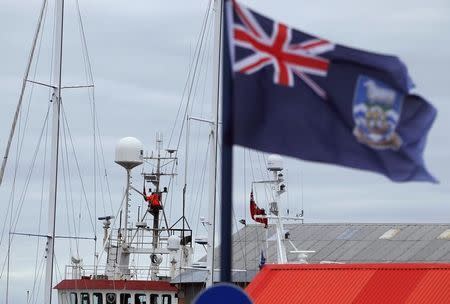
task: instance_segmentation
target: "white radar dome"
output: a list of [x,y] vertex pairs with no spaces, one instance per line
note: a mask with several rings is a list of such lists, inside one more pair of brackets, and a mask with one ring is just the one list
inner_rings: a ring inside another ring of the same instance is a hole
[[120,139],[116,146],[115,153],[115,162],[123,167],[127,169],[131,169],[142,164],[143,162],[143,144],[137,139],[133,137],[126,137],[121,139]]
[[280,155],[276,154],[273,154],[269,156],[267,162],[267,169],[270,171],[279,171],[283,170],[283,159]]
[[170,251],[176,251],[180,249],[180,237],[176,235],[171,235],[168,239],[167,249]]

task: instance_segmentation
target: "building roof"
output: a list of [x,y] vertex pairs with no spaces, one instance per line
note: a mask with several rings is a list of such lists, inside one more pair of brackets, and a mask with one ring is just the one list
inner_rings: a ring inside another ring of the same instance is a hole
[[[415,263],[428,263],[433,262],[450,263],[450,224],[418,223],[309,223],[302,224],[285,224],[285,230],[290,232],[290,239],[298,250],[312,250],[316,252],[308,254],[307,262],[312,263]],[[233,250],[232,265],[233,269],[240,270],[238,279],[250,282],[258,270],[261,257],[261,251],[263,249],[267,264],[276,263],[277,254],[276,250],[275,227],[271,224],[267,230],[260,224],[248,224],[233,234]],[[187,270],[171,282],[184,283],[206,282],[206,271]],[[291,263],[297,262],[297,255],[289,252],[292,248],[288,247],[287,259]],[[220,269],[220,249],[215,249],[215,267]],[[199,260],[206,262],[206,256]],[[266,244],[266,236],[269,240]]]
[[68,280],[64,280],[57,284],[54,288],[60,290],[105,290],[137,290],[156,291],[160,291],[177,292],[177,288],[173,286],[167,281],[155,281],[133,280],[117,280],[95,279],[70,279]]
[[[309,254],[307,260],[311,263],[331,262],[350,263],[371,263],[450,262],[450,224],[418,224],[396,223],[377,224],[363,223],[309,224],[287,224],[284,229],[290,232],[290,239],[298,250],[312,250],[317,252]],[[262,225],[246,225],[233,235],[233,257],[232,264],[234,269],[248,269],[257,270],[260,260],[261,250],[265,251],[266,263],[276,263],[276,249],[275,228],[271,225],[267,231]],[[293,263],[297,262],[297,255],[289,252],[295,249],[288,245],[288,252],[287,256],[289,262]],[[215,250],[216,254],[216,267],[219,268],[219,250]],[[269,241],[266,250],[266,231]]]
[[256,276],[246,289],[248,294],[255,304],[276,303],[363,303],[367,304],[374,303],[450,303],[450,264],[390,264],[314,265],[310,264],[278,265],[267,265]]

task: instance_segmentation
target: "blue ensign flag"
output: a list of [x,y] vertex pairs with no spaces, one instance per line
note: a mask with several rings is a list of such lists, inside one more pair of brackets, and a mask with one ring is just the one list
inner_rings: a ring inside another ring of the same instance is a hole
[[437,181],[425,168],[423,157],[427,134],[436,118],[436,109],[422,97],[409,93],[413,86],[406,67],[397,57],[377,54],[350,48],[295,30],[286,25],[263,16],[233,1],[227,1],[226,14],[226,28],[224,72],[224,91],[224,106],[229,103],[231,124],[229,134],[233,144],[273,153],[279,153],[307,160],[339,165],[381,173],[394,181]]

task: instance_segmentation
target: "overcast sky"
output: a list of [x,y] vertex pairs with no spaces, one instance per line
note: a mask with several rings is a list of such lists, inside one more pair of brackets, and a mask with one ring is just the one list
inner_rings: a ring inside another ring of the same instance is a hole
[[[285,158],[288,181],[288,193],[284,200],[287,208],[298,212],[304,206],[306,222],[449,222],[450,215],[450,97],[448,72],[450,68],[450,2],[446,0],[423,1],[413,0],[391,1],[321,0],[317,1],[295,0],[276,1],[265,0],[242,1],[258,11],[300,29],[345,45],[378,52],[397,55],[408,65],[410,73],[417,86],[416,91],[430,101],[438,110],[438,117],[430,133],[425,158],[429,170],[440,180],[440,184],[416,183],[397,184],[378,174]],[[125,136],[134,136],[142,140],[147,150],[154,149],[155,132],[162,131],[167,145],[181,98],[202,20],[208,0],[188,1],[139,0],[131,1],[103,0],[79,0],[94,77],[97,112],[110,182],[113,210],[119,206],[124,180],[124,172],[113,163],[115,142]],[[41,2],[37,0],[0,0],[0,154],[4,151],[19,92]],[[92,160],[92,154],[89,100],[86,93],[71,90],[64,95],[64,102],[82,172],[88,183],[93,180],[89,165]],[[196,143],[190,151],[190,193],[189,219],[197,228],[199,216],[206,216],[207,185],[202,188],[202,176],[207,140],[207,126],[196,124],[191,127]],[[236,148],[234,207],[236,218],[246,218],[251,179],[265,177],[261,172],[263,160],[260,154]],[[74,1],[67,0],[64,59],[64,84],[86,84]],[[13,299],[24,299],[26,289],[31,290],[36,241],[17,237],[13,250],[18,253],[13,263]],[[35,86],[33,91],[28,130],[30,135],[25,138],[23,159],[18,178],[18,188],[23,185],[31,156],[24,153],[34,150],[48,104],[48,90]],[[193,108],[193,115],[209,118],[210,102],[211,36],[208,36]],[[28,193],[18,231],[36,231],[36,218],[40,210],[41,179],[37,173],[36,182],[31,184]],[[51,51],[52,3],[48,13],[35,80],[48,81]],[[0,204],[4,210],[9,203],[13,164],[9,163],[6,183],[0,189]],[[110,213],[109,200],[103,208],[106,190],[97,189],[98,205],[95,214]],[[185,152],[180,152],[179,175],[171,192],[181,193]],[[179,215],[179,195],[173,194],[173,218]],[[83,199],[77,196],[77,208],[87,222]],[[64,212],[59,221],[64,234],[68,234]],[[59,259],[60,267],[68,263],[68,254],[64,252]],[[86,235],[92,232],[89,222],[79,233]],[[31,256],[23,253],[29,244],[34,245]],[[263,190],[258,194],[263,207],[266,203]],[[6,247],[3,242],[0,255],[2,264]],[[134,174],[139,189],[142,185],[139,174]],[[0,295],[4,294],[4,276],[1,280]],[[174,147],[177,138],[175,134],[170,147]],[[87,187],[88,197],[92,195],[92,187]],[[45,233],[46,225],[42,223],[40,232]],[[2,222],[5,218],[4,211],[0,216]]]

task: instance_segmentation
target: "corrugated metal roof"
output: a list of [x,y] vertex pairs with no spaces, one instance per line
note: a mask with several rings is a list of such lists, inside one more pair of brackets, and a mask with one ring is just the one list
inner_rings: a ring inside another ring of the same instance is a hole
[[[362,262],[366,263],[379,262],[450,262],[448,255],[450,251],[450,239],[437,239],[443,232],[450,228],[450,224],[406,224],[402,223],[374,224],[343,223],[339,224],[289,224],[285,226],[290,233],[290,239],[299,250],[316,250],[314,254],[309,255],[308,260],[312,263],[319,263],[323,261],[329,261],[349,263]],[[246,269],[258,269],[260,250],[265,250],[265,229],[259,225],[247,225],[239,231],[240,239],[235,233],[233,241],[233,269],[243,269],[245,264]],[[275,262],[276,257],[275,242],[268,242],[270,248],[266,257],[268,263]],[[392,229],[398,229],[398,233],[385,239],[379,238]],[[293,263],[297,258],[295,254],[288,254],[288,260]],[[268,234],[269,238],[273,236],[275,232],[274,227],[269,227]],[[217,258],[220,251],[216,250]],[[246,236],[244,241],[242,235]]]
[[[298,250],[315,250],[315,254],[309,254],[308,259],[310,263],[330,262],[349,263],[386,263],[397,262],[401,263],[420,262],[450,262],[450,239],[438,239],[446,230],[450,229],[450,224],[442,224],[388,223],[384,224],[358,223],[346,223],[316,224],[309,223],[305,224],[289,224],[284,226],[290,233],[290,238]],[[249,225],[245,226],[233,235],[233,269],[257,271],[260,260],[260,253],[263,249],[268,263],[276,263],[276,242],[268,242],[269,249],[266,253],[266,231],[269,238],[275,234],[274,226],[269,226],[268,232],[262,225]],[[389,239],[380,239],[380,237],[391,229],[399,229],[398,233]],[[296,262],[298,255],[289,253],[293,248],[287,250],[288,262]],[[216,267],[219,268],[219,250],[215,250]],[[201,260],[206,262],[206,256]]]
[[336,304],[343,303],[362,303],[366,304],[377,303],[430,303],[439,304],[450,303],[450,264],[353,264],[351,265],[267,265],[254,279],[247,288],[246,291],[255,304],[276,303],[332,303]]

